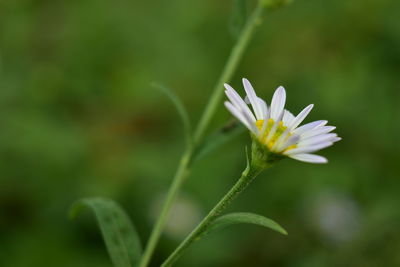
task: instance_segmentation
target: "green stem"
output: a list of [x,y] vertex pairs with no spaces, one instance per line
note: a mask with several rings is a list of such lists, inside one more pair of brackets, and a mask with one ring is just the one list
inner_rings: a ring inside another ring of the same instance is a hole
[[256,27],[259,23],[264,9],[276,7],[272,1],[260,0],[258,4],[243,29],[236,44],[233,48],[225,66],[216,84],[213,92],[198,125],[194,134],[194,143],[193,148],[188,148],[182,157],[176,173],[167,195],[167,199],[164,205],[160,215],[154,227],[142,257],[139,267],[147,267],[163,230],[173,203],[177,195],[184,180],[189,172],[191,160],[192,160],[193,152],[201,142],[204,136],[206,130],[221,100],[223,93],[223,82],[229,82],[234,73],[253,34]]
[[161,266],[164,267],[168,267],[172,265],[192,243],[196,241],[203,234],[209,226],[220,214],[241,192],[246,188],[263,169],[264,168],[253,168],[248,166],[242,174],[240,178],[236,183],[208,214],[198,225],[186,238],[174,251],[165,261]]
[[157,221],[154,227],[149,239],[145,250],[142,256],[141,261],[139,267],[145,267],[148,265],[156,246],[166,222],[173,203],[184,180],[188,174],[189,170],[188,166],[191,158],[192,152],[188,150],[182,157],[176,173],[172,183],[169,189],[165,203]]

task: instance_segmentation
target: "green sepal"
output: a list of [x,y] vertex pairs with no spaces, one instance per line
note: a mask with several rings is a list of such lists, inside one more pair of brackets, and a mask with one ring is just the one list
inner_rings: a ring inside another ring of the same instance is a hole
[[251,136],[252,140],[251,153],[251,167],[258,169],[265,169],[269,167],[279,161],[285,158],[286,156],[272,152],[263,144],[259,142],[259,140],[252,133]]

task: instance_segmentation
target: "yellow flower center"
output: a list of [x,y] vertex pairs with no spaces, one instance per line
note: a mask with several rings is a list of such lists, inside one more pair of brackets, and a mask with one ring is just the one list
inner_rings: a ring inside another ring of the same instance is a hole
[[[282,121],[279,122],[277,126],[273,127],[275,123],[274,120],[270,118],[267,122],[267,126],[264,126],[264,120],[257,120],[255,124],[258,129],[263,131],[259,138],[259,141],[268,147],[268,149],[272,151],[273,150],[274,146],[278,140],[287,129],[287,127],[283,125]],[[296,145],[291,145],[283,151],[282,152],[292,149],[296,147]],[[286,141],[292,134],[290,132],[284,137]],[[271,132],[272,129],[274,132]]]

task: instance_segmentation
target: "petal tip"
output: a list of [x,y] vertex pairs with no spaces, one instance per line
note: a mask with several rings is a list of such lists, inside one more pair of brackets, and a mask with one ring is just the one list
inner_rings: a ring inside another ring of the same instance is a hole
[[327,158],[323,158],[323,160],[322,158],[320,162],[317,163],[324,164],[325,164],[329,162]]
[[282,99],[286,99],[286,91],[284,87],[283,86],[279,86],[275,91],[274,96],[276,93],[276,95],[281,97]]
[[243,85],[245,89],[245,90],[247,93],[248,94],[256,95],[255,92],[254,88],[253,87],[249,81],[250,80],[245,79],[247,78],[242,78]]
[[280,86],[275,90],[279,91],[277,90],[281,91],[285,91],[285,88],[282,86]]

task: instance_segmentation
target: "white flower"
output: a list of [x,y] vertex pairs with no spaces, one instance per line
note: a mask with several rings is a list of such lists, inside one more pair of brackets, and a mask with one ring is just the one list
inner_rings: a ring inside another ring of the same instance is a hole
[[[290,157],[297,160],[314,163],[326,163],[327,159],[319,155],[309,154],[330,146],[335,142],[342,139],[334,133],[329,133],[336,128],[332,126],[326,126],[327,122],[326,120],[315,121],[298,127],[306,117],[313,107],[313,103],[309,105],[300,112],[296,117],[291,113],[284,109],[286,98],[286,94],[285,89],[281,86],[275,90],[272,100],[271,105],[268,107],[265,101],[258,97],[249,81],[243,78],[243,84],[247,95],[244,101],[240,96],[229,84],[224,85],[226,89],[225,93],[230,101],[226,101],[225,105],[229,111],[247,127],[258,141],[266,147],[271,152]],[[248,107],[247,103],[252,105],[252,110]]]

